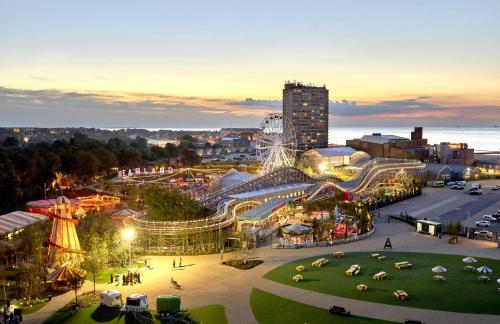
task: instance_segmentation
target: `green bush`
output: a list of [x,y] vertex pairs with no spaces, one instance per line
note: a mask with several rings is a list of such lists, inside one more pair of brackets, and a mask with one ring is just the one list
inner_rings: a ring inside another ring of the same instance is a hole
[[247,270],[257,266],[263,263],[263,261],[261,260],[248,260],[246,263],[242,260],[230,260],[223,262],[223,264],[242,270]]

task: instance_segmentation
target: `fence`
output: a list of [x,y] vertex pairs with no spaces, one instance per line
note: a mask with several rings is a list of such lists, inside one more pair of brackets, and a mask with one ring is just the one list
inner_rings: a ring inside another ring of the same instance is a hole
[[369,237],[373,235],[375,231],[375,227],[374,224],[369,232],[342,239],[331,241],[327,241],[308,243],[298,244],[288,243],[284,244],[280,243],[274,243],[271,248],[280,248],[285,249],[289,248],[293,249],[300,248],[326,247],[331,246],[345,244],[361,240]]

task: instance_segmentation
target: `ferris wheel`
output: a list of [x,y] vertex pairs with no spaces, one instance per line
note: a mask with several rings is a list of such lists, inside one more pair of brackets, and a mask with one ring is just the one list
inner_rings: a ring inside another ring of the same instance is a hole
[[261,165],[261,173],[267,173],[279,167],[293,166],[295,162],[296,146],[296,138],[294,128],[290,119],[280,113],[274,113],[267,115],[261,123],[256,142],[256,153]]

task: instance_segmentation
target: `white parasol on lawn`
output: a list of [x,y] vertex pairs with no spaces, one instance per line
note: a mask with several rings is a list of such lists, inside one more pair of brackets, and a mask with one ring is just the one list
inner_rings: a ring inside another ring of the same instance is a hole
[[494,271],[486,266],[482,266],[482,267],[477,268],[477,271],[484,274],[488,274]]
[[447,271],[447,269],[439,265],[437,266],[433,268],[432,267],[432,272],[437,273],[443,273]]
[[475,263],[478,261],[472,257],[471,258],[470,256],[465,258],[464,257],[463,262],[471,264],[471,263]]

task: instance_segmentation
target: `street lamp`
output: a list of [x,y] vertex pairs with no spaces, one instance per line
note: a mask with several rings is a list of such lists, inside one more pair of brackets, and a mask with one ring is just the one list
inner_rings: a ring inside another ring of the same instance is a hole
[[129,228],[125,228],[122,233],[122,237],[127,241],[128,241],[129,257],[129,268],[133,267],[132,266],[131,257],[131,245],[132,241],[135,236],[135,232],[133,229]]

